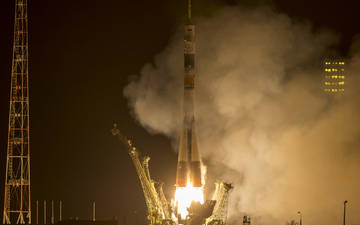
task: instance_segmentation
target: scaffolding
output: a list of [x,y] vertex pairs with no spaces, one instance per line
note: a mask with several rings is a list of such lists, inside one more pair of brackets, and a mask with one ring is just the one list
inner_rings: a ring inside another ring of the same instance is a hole
[[233,189],[232,184],[221,182],[215,182],[216,189],[212,200],[206,201],[203,205],[197,204],[192,204],[190,208],[189,207],[190,216],[187,220],[179,221],[176,218],[174,210],[175,206],[171,205],[166,198],[163,191],[163,182],[157,182],[151,179],[149,168],[149,163],[150,157],[145,156],[141,164],[138,151],[131,141],[131,140],[121,134],[115,123],[111,133],[118,138],[124,144],[133,162],[139,178],[143,191],[148,212],[148,219],[150,224],[155,225],[165,225],[185,224],[187,225],[198,224],[198,221],[204,221],[200,224],[215,225],[226,225],[228,201],[230,190]]
[[28,27],[27,4],[27,0],[15,0],[15,12],[14,33],[10,95],[9,119],[8,130],[7,156],[6,163],[6,176],[5,174],[3,224],[24,224],[26,223],[31,224],[30,166],[30,146],[29,123],[30,116],[29,113],[29,97],[28,62]]
[[132,160],[134,165],[142,187],[148,212],[148,219],[150,224],[157,224],[155,225],[163,224],[167,224],[172,223],[169,212],[167,207],[162,207],[167,205],[166,199],[162,192],[162,186],[160,186],[160,192],[156,191],[155,185],[156,181],[151,180],[148,163],[151,157],[145,156],[141,164],[139,157],[139,154],[135,147],[132,143],[131,140],[121,134],[115,123],[112,130],[112,134],[118,137],[120,141],[124,144],[127,149],[127,151]]

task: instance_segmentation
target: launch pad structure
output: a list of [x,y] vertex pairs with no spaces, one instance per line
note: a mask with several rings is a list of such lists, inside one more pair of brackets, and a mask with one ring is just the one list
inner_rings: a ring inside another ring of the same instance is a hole
[[29,122],[30,118],[29,111],[29,89],[28,66],[28,27],[27,0],[15,0],[15,17],[11,78],[9,116],[8,133],[7,152],[4,197],[3,224],[8,224],[15,223],[20,224],[31,223],[31,208],[30,175],[30,147]]
[[[12,63],[9,114],[8,135],[4,198],[3,224],[31,224],[31,201],[30,168],[30,132],[28,60],[28,25],[27,0],[15,0],[15,18]],[[194,201],[188,208],[188,214],[186,218],[182,218],[174,201],[168,201],[163,190],[163,183],[153,180],[150,175],[149,166],[150,157],[145,157],[140,162],[139,153],[131,141],[120,133],[116,126],[112,130],[113,135],[118,137],[122,143],[126,146],[127,152],[132,160],[139,178],[144,195],[148,213],[149,224],[156,225],[175,225],[179,224],[192,225],[206,224],[211,225],[226,225],[227,206],[230,190],[234,187],[230,184],[222,182],[216,183],[216,189],[212,200],[205,201],[204,203]],[[202,179],[201,162],[201,156],[198,146],[195,124],[194,101],[195,77],[195,27],[191,19],[191,0],[187,0],[187,21],[184,27],[184,85],[183,108],[183,121],[180,139],[176,179],[176,187],[186,188],[189,183],[196,188],[202,188],[204,184]],[[54,216],[50,222],[54,224]]]
[[[31,201],[30,168],[30,132],[28,60],[28,25],[27,0],[15,0],[15,18],[12,63],[9,114],[8,135],[4,198],[3,224],[31,224]],[[188,214],[186,218],[182,218],[174,201],[168,201],[163,191],[163,183],[153,180],[150,175],[149,166],[150,157],[145,157],[140,162],[139,153],[131,141],[120,133],[116,126],[111,132],[126,146],[127,152],[132,160],[141,184],[147,208],[149,224],[156,225],[175,225],[179,224],[192,225],[206,224],[211,225],[226,225],[227,203],[232,185],[224,182],[216,183],[216,189],[212,200],[208,200],[203,203],[195,201],[187,208]],[[183,108],[183,122],[180,136],[179,151],[176,178],[176,188],[185,188],[190,184],[195,188],[203,188],[204,184],[202,179],[201,162],[201,155],[198,147],[194,112],[195,105],[194,100],[195,78],[195,27],[191,19],[191,0],[187,0],[187,21],[184,27],[184,85]],[[54,217],[51,222],[54,223]]]
[[188,208],[189,214],[185,220],[180,219],[174,201],[168,201],[165,196],[163,190],[163,183],[153,180],[150,175],[149,164],[150,157],[147,156],[143,157],[143,161],[140,160],[138,151],[130,139],[120,133],[120,131],[117,127],[117,124],[114,124],[114,127],[111,131],[113,135],[117,137],[126,148],[129,155],[134,165],[141,184],[144,195],[148,213],[147,219],[148,219],[150,225],[175,225],[179,224],[192,225],[199,225],[203,224],[212,225],[226,225],[227,211],[230,190],[234,187],[231,184],[222,182],[215,183],[216,187],[212,200],[209,200],[202,204],[195,202]]
[[[128,153],[132,160],[138,174],[144,195],[148,211],[148,216],[149,224],[156,225],[175,225],[179,224],[190,225],[225,225],[226,223],[229,194],[233,186],[228,183],[220,182],[216,183],[216,189],[212,200],[204,201],[204,197],[203,188],[205,184],[202,178],[203,176],[201,168],[201,155],[198,146],[195,122],[195,101],[194,97],[195,83],[195,56],[196,52],[195,41],[195,26],[192,22],[191,7],[191,0],[187,0],[187,13],[186,22],[184,26],[184,92],[182,105],[183,113],[183,122],[180,137],[176,177],[176,192],[173,200],[169,202],[164,195],[162,183],[156,182],[151,178],[149,170],[149,157],[144,157],[142,163],[139,158],[139,153],[131,140],[121,134],[115,123],[111,133],[118,138],[125,146]],[[194,195],[191,191],[196,191]]]

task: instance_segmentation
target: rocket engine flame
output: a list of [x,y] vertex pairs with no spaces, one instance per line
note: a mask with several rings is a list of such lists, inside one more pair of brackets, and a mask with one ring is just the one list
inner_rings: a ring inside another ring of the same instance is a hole
[[177,206],[178,214],[180,215],[181,219],[186,219],[186,218],[188,214],[188,209],[193,201],[196,202],[200,202],[202,205],[204,202],[204,196],[203,187],[194,187],[193,184],[192,185],[190,181],[188,181],[186,187],[177,187],[175,193],[175,203]]

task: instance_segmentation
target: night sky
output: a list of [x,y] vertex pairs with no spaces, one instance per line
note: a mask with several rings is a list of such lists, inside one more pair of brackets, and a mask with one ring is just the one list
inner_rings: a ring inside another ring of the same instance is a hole
[[[104,219],[118,216],[121,222],[124,215],[134,225],[136,214],[140,214],[139,221],[145,220],[145,205],[139,181],[131,161],[124,148],[110,133],[113,122],[117,122],[122,133],[132,138],[142,153],[151,155],[150,168],[152,176],[166,183],[167,194],[175,182],[176,154],[169,139],[165,136],[149,134],[133,117],[127,101],[123,95],[123,89],[144,64],[153,61],[155,55],[162,51],[183,23],[185,7],[184,1],[149,1],[145,0],[133,1],[96,1],[90,0],[64,1],[33,1],[29,0],[29,52],[31,151],[31,166],[32,200],[63,200],[64,208],[64,218],[77,216],[87,220],[91,215],[91,201],[95,200],[97,204],[97,218]],[[313,25],[314,31],[328,29],[338,34],[341,40],[336,48],[346,56],[351,41],[360,30],[360,15],[357,1],[302,0],[246,1],[195,0],[193,11],[194,17],[209,17],[218,10],[224,7],[249,7],[268,6],[297,20],[307,21]],[[3,205],[3,194],[7,135],[12,43],[14,1],[3,0],[0,4],[0,166],[1,213]]]

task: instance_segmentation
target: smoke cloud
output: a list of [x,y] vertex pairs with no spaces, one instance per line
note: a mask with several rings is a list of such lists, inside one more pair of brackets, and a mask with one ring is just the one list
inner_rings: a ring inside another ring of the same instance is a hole
[[[211,18],[197,19],[197,45],[196,110],[199,145],[204,161],[208,168],[208,180],[217,179],[232,182],[235,187],[230,197],[229,212],[229,224],[240,224],[244,214],[252,216],[253,224],[283,224],[291,219],[298,219],[297,212],[302,211],[304,223],[311,225],[328,224],[340,224],[342,220],[343,200],[349,200],[348,217],[349,224],[360,224],[360,218],[360,149],[360,116],[359,85],[360,57],[358,43],[354,43],[352,55],[346,62],[346,91],[344,95],[330,96],[324,93],[321,87],[322,72],[321,65],[323,59],[338,39],[336,35],[327,31],[313,32],[310,24],[295,22],[288,16],[276,13],[268,9],[247,10],[235,9],[224,9]],[[162,133],[176,140],[179,133],[181,114],[181,102],[183,79],[183,52],[182,29],[179,29],[173,40],[165,50],[155,57],[154,63],[145,65],[136,80],[132,81],[124,90],[124,95],[128,98],[135,117],[152,133]]]

